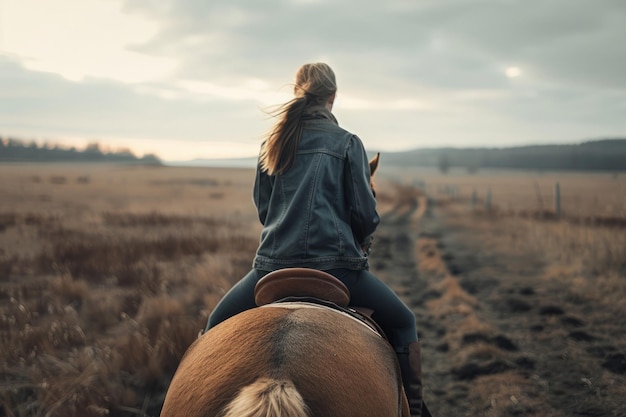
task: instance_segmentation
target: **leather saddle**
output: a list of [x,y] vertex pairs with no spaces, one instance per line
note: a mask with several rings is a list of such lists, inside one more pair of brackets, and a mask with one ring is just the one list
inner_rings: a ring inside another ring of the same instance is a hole
[[329,273],[309,268],[286,268],[270,272],[258,281],[255,287],[254,295],[257,306],[285,302],[305,302],[317,304],[346,313],[363,322],[385,338],[387,337],[382,329],[371,317],[374,310],[362,307],[349,306],[350,298],[350,291],[341,281]]

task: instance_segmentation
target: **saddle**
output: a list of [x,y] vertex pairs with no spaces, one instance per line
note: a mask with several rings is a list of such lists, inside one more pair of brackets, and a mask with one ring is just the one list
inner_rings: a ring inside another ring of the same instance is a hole
[[353,317],[371,328],[386,340],[386,335],[382,329],[371,317],[374,310],[362,307],[349,306],[350,298],[350,291],[341,281],[329,273],[309,268],[286,268],[271,272],[259,280],[255,286],[254,295],[257,306],[289,302],[300,302],[316,304],[340,311]]

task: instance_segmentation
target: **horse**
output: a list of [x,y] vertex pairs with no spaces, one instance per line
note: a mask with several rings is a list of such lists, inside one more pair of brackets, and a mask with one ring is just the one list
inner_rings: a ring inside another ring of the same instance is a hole
[[[409,417],[409,410],[403,387],[397,357],[391,345],[375,327],[359,320],[344,310],[304,301],[278,303],[274,301],[287,296],[310,296],[330,301],[332,305],[346,307],[349,301],[349,292],[343,283],[326,273],[313,270],[294,269],[274,271],[260,280],[255,291],[258,307],[238,314],[215,326],[196,340],[185,353],[171,382],[161,412],[162,417]],[[370,162],[371,175],[377,170],[379,157],[378,153]],[[293,278],[286,275],[295,270]]]
[[[292,270],[280,270],[269,274],[260,280],[255,293],[258,307],[233,316],[211,329],[192,344],[182,359],[166,394],[161,417],[368,417],[409,417],[408,404],[404,395],[397,357],[389,342],[374,328],[341,310],[305,301],[273,303],[288,294],[304,296],[321,292],[324,299],[329,299],[335,304],[347,304],[350,294],[340,281],[321,271],[297,269],[301,271],[292,278],[284,277]],[[319,290],[319,277],[324,275],[345,289],[339,299],[326,289]],[[300,293],[293,285],[294,281],[300,285]]]

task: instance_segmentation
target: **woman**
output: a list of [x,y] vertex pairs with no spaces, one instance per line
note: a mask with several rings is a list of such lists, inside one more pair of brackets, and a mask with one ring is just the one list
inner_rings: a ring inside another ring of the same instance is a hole
[[350,290],[352,304],[374,309],[373,318],[386,332],[398,355],[412,415],[422,416],[420,354],[414,314],[396,295],[393,291],[368,271],[368,255],[362,248],[369,248],[371,237],[379,223],[375,199],[370,186],[370,171],[366,153],[360,138],[339,127],[331,111],[337,89],[333,70],[324,63],[305,64],[297,71],[294,89],[295,98],[280,107],[276,113],[279,119],[262,145],[254,187],[254,200],[263,229],[252,270],[227,293],[210,315],[207,330],[236,314],[255,307],[254,288],[259,279],[271,271],[291,267],[306,267],[326,271],[341,280]]

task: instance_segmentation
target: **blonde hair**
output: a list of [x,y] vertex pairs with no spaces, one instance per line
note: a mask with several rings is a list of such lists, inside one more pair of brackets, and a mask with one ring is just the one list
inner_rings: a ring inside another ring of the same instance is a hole
[[334,71],[326,63],[312,63],[303,65],[296,74],[294,89],[294,98],[288,102],[280,106],[270,114],[279,119],[267,136],[261,147],[260,160],[261,169],[271,175],[281,174],[290,168],[294,161],[301,134],[301,123],[304,112],[308,107],[315,105],[325,105],[337,89]]
[[284,417],[309,417],[309,409],[301,395],[291,380],[278,380],[267,378],[260,378],[251,384],[241,389],[237,396],[230,402],[224,410],[222,417],[265,417],[269,416]]

